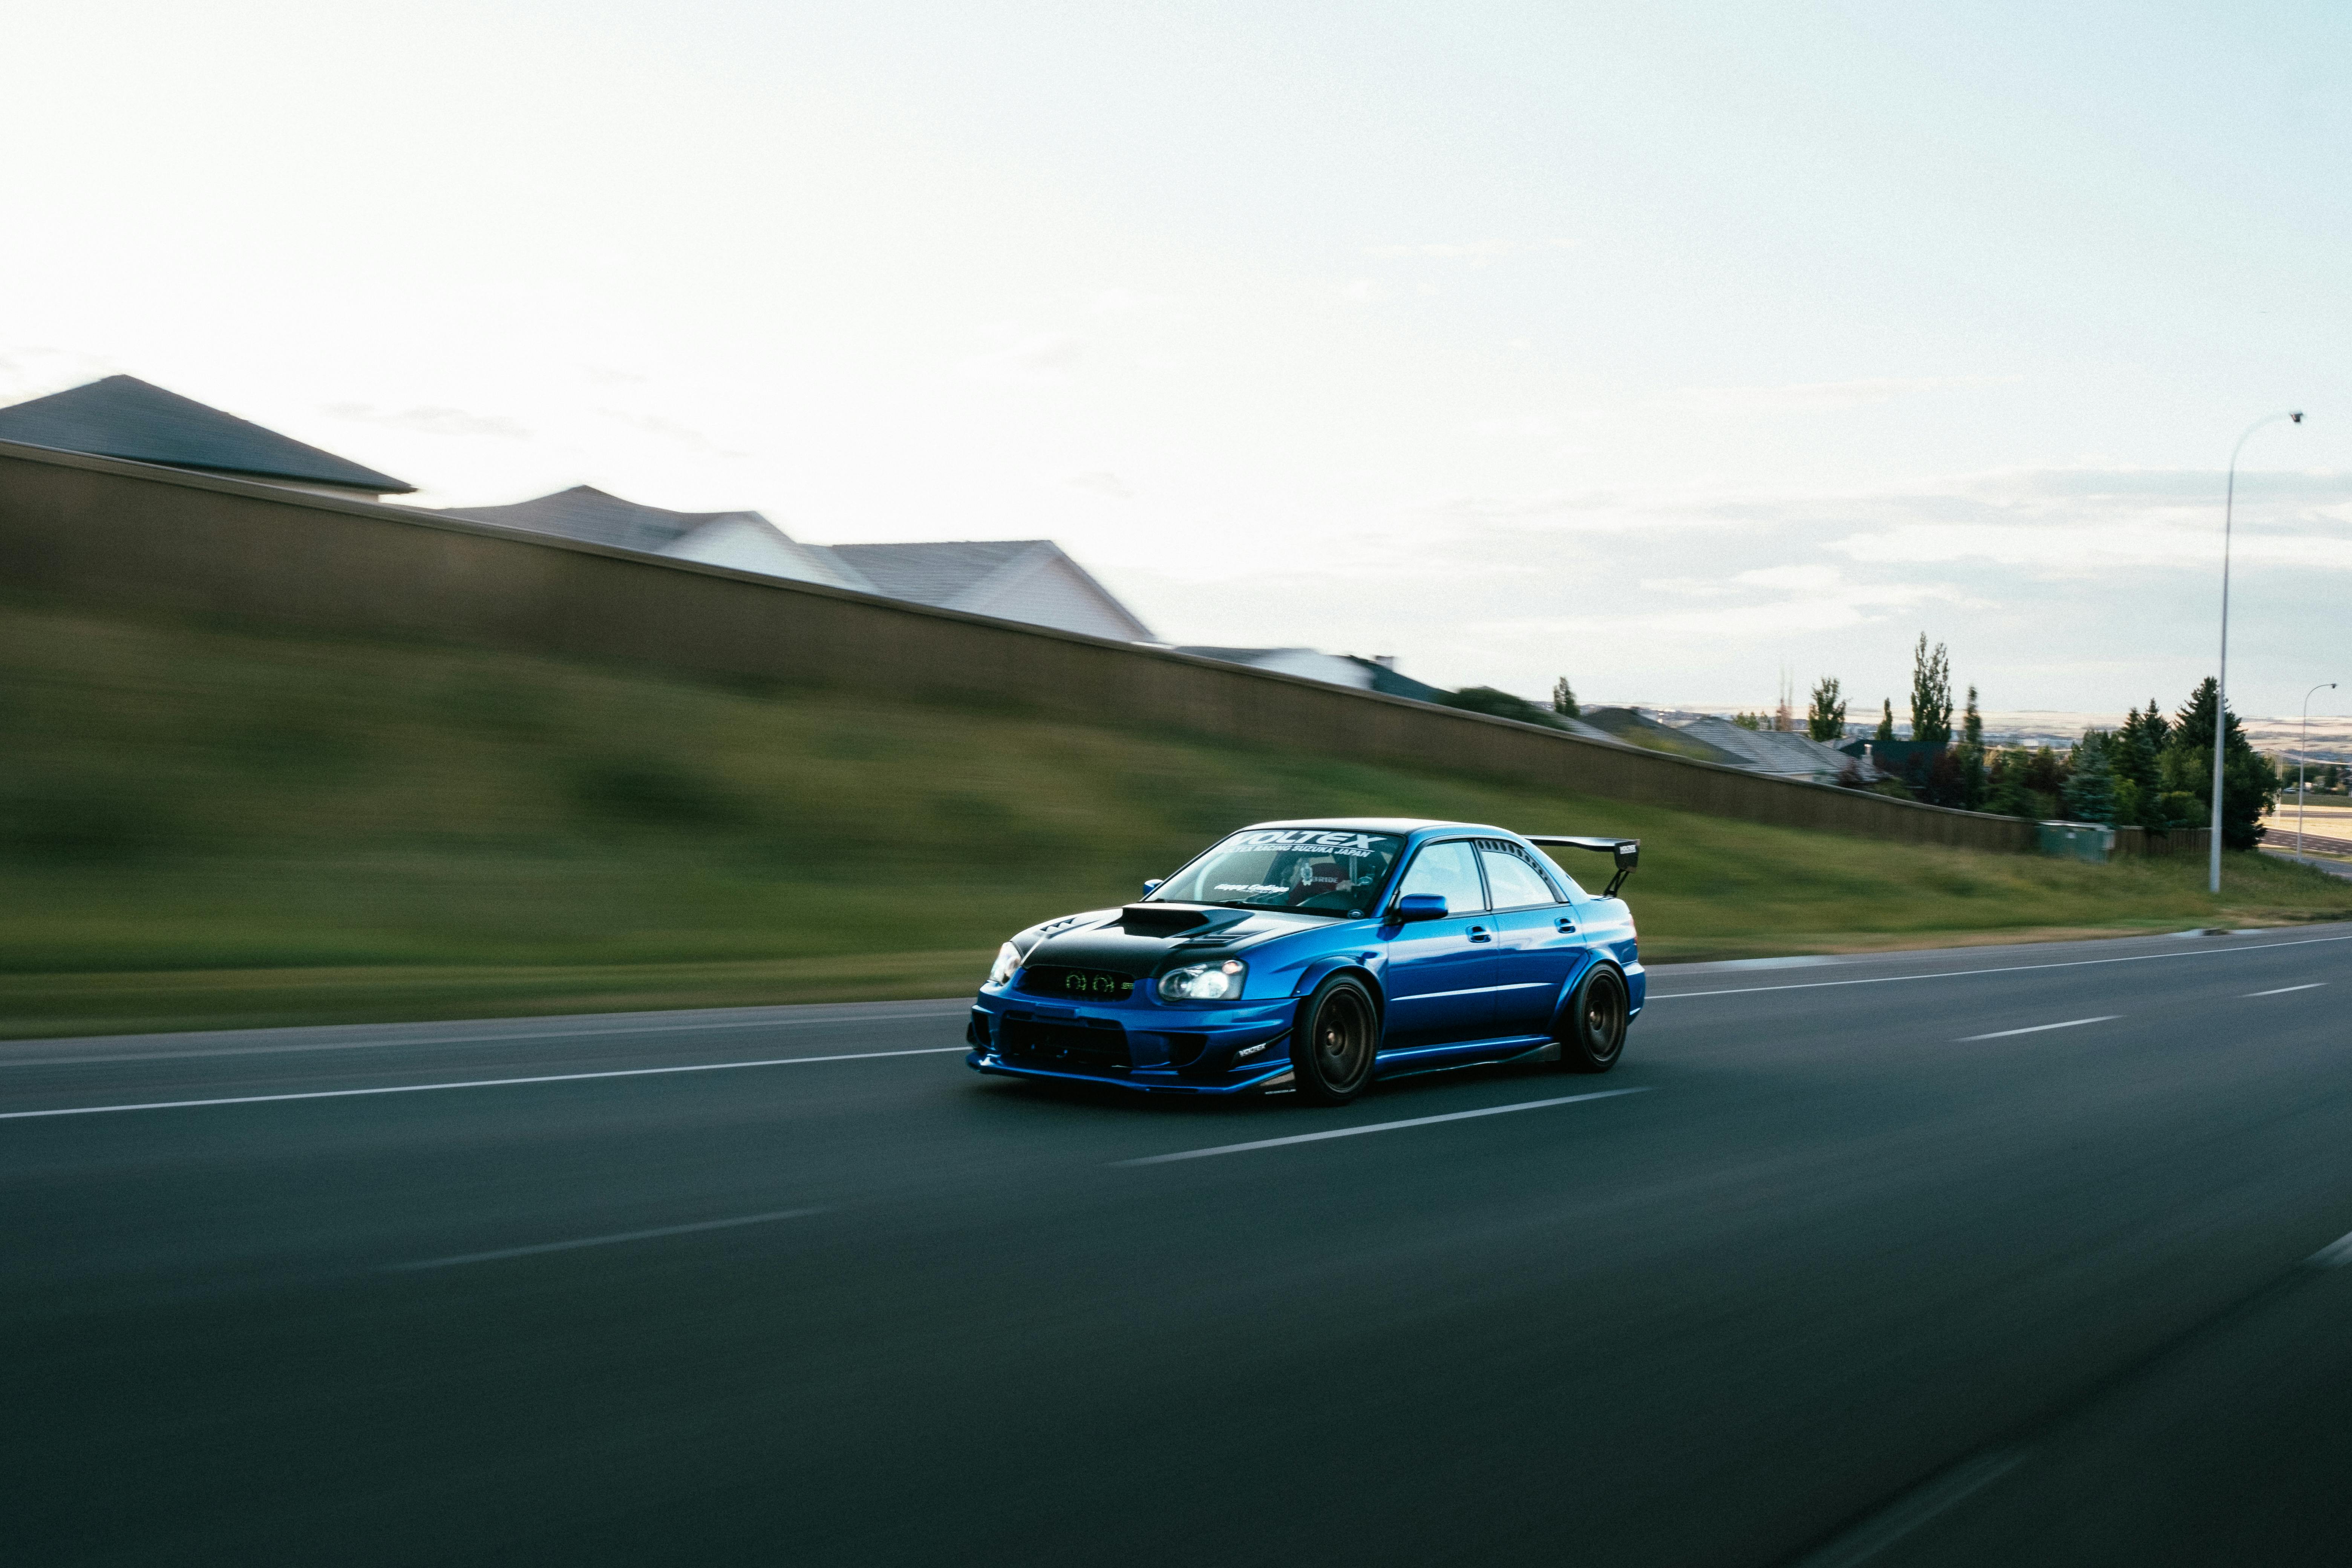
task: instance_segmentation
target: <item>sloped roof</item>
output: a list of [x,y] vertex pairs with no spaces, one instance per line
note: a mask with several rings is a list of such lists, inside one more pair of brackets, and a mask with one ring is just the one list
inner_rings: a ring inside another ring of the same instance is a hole
[[446,509],[446,515],[527,530],[588,543],[699,560],[697,536],[709,541],[710,529],[724,536],[730,524],[743,524],[763,531],[778,558],[773,564],[764,562],[753,569],[861,591],[874,592],[871,583],[825,548],[800,543],[755,510],[688,513],[643,505],[584,485],[521,502],[498,506]]
[[717,521],[740,516],[760,517],[756,512],[684,513],[636,503],[583,485],[520,502],[505,505],[446,509],[450,515],[552,534],[587,543],[649,552],[657,551],[697,528]]
[[415,486],[126,374],[120,374],[0,409],[0,438],[75,452],[230,475],[331,486],[377,494],[409,493]]
[[827,547],[830,554],[847,563],[874,584],[875,591],[884,595],[948,608],[988,579],[1039,549],[1059,552],[1048,540],[843,544]]
[[[824,552],[871,584],[876,593],[920,604],[1142,640],[1150,637],[1150,628],[1050,539],[845,544],[824,547]],[[1059,576],[1065,586],[1093,601],[1083,618],[1097,624],[1076,626],[1020,602],[1042,576]]]
[[1676,728],[1662,724],[1633,709],[1610,706],[1587,707],[1583,710],[1581,721],[1619,740],[1651,750],[1660,751],[1697,760],[1734,766],[1746,765],[1747,759]]
[[1758,771],[1784,775],[1836,776],[1850,764],[1849,760],[1833,747],[1790,731],[1753,731],[1710,715],[1683,724],[1680,731],[1738,757],[1738,764]]

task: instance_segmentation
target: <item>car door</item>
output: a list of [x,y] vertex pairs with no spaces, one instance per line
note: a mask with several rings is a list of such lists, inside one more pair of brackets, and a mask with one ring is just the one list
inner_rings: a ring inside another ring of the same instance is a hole
[[1582,959],[1587,939],[1578,931],[1575,912],[1527,855],[1504,840],[1481,840],[1476,848],[1493,904],[1497,970],[1495,984],[1495,1033],[1498,1036],[1549,1036],[1563,987]]
[[1387,1000],[1383,1048],[1389,1050],[1426,1048],[1481,1038],[1491,1033],[1496,946],[1473,844],[1465,839],[1422,845],[1399,883],[1395,898],[1411,893],[1435,894],[1448,900],[1445,918],[1386,926],[1388,952],[1384,980]]

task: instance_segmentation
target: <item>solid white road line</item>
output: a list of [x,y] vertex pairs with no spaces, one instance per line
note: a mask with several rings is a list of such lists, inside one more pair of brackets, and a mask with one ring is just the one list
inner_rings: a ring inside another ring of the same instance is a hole
[[825,1212],[820,1207],[810,1207],[667,1226],[597,1237],[541,1244],[386,1266],[387,1272],[418,1271],[729,1228],[805,1216]]
[[2072,1027],[2114,1020],[2122,1016],[2096,1016],[2000,1031],[1962,1037],[1954,1043],[1964,1043],[2000,1038]]
[[721,1021],[636,1026],[613,1028],[547,1030],[467,1036],[428,1036],[381,1040],[336,1041],[179,1050],[0,1059],[0,1068],[206,1058],[219,1057],[412,1047],[461,1047],[521,1041],[614,1038],[740,1029],[787,1029],[959,1017],[969,1004],[958,1000],[955,1006],[934,1011],[866,1015],[843,1017]]
[[2323,987],[2328,983],[2307,983],[2299,984],[2247,994],[2248,998],[2273,996]]
[[2136,962],[2182,961],[2218,955],[2239,956],[2274,949],[2352,941],[2352,935],[2263,943],[2248,947],[2214,949],[2188,952],[2178,952],[1924,973],[1665,994],[1653,989],[1646,994],[1645,1001],[1748,994],[1755,993],[1936,980]]
[[1963,1461],[1901,1498],[1836,1541],[1801,1560],[1796,1568],[1857,1568],[1946,1511],[2001,1478],[2021,1462],[2024,1454],[2013,1451],[1995,1451]]
[[694,1073],[914,1056],[967,1051],[967,1045],[951,1047],[689,1065],[357,1089],[0,1112],[0,1120],[16,1120],[332,1099]]
[[2340,1267],[2352,1262],[2352,1233],[2348,1233],[2309,1257],[2305,1261],[2311,1266],[2322,1268]]
[[1646,1092],[1646,1086],[1581,1094],[1438,1115],[1232,1144],[1110,1163],[1116,1166],[1136,1166],[1171,1163],[1437,1124]]

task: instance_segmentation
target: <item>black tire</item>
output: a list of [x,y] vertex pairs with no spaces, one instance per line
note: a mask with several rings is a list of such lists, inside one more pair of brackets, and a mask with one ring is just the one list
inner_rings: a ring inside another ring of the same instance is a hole
[[1630,1022],[1630,995],[1623,974],[1612,964],[1597,963],[1579,987],[1568,1008],[1559,1037],[1561,1068],[1580,1074],[1608,1072],[1621,1058]]
[[1295,1089],[1302,1100],[1324,1106],[1346,1105],[1359,1096],[1370,1081],[1381,1035],[1380,1015],[1368,990],[1359,980],[1340,974],[1324,982],[1301,1009],[1292,1034],[1291,1057]]

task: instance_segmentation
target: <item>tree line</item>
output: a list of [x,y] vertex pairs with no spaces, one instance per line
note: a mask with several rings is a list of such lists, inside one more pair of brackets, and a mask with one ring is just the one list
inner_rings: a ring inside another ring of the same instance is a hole
[[[2207,826],[2211,821],[2211,783],[2219,684],[2210,677],[2197,684],[2179,710],[2167,717],[2154,698],[2115,730],[2092,729],[2068,749],[1987,746],[1975,687],[1968,686],[1957,739],[1948,653],[1943,643],[1930,647],[1923,633],[1915,649],[1909,742],[1898,741],[1891,700],[1885,700],[1874,738],[1895,777],[1865,784],[1857,768],[1843,783],[1942,805],[2041,819],[2060,818],[2163,831]],[[2251,850],[2262,837],[2261,819],[2273,806],[2284,783],[2269,759],[2253,750],[2233,711],[2223,715],[2222,837],[2226,847]],[[1844,733],[1845,706],[1835,678],[1825,677],[1815,686],[1807,731],[1815,740],[1832,741]]]

